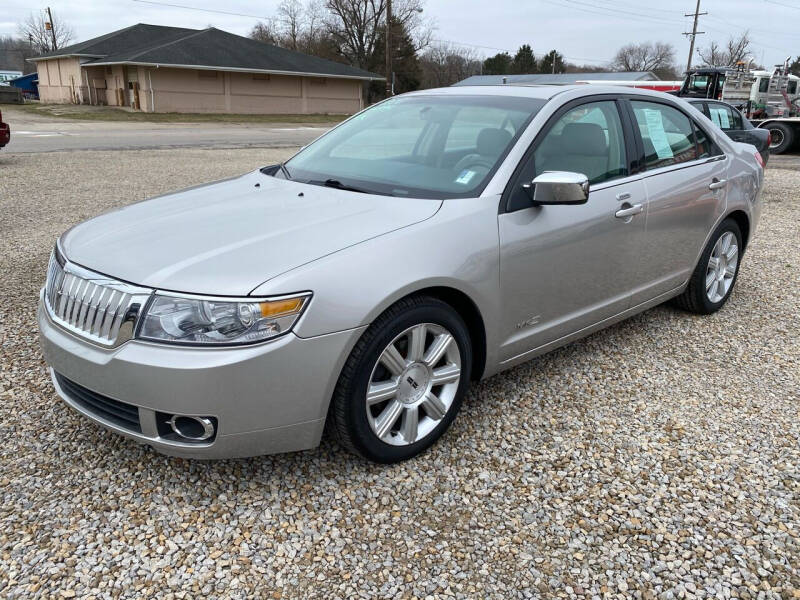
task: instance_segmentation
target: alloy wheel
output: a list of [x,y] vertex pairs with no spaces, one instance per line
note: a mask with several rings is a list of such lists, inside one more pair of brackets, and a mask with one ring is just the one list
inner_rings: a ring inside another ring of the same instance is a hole
[[393,339],[381,353],[372,371],[365,399],[368,422],[374,434],[385,443],[398,446],[409,445],[421,440],[431,433],[446,415],[452,404],[459,386],[462,369],[461,355],[454,337],[445,327],[431,323],[421,323],[408,328]]
[[718,303],[726,296],[732,285],[736,272],[738,261],[738,248],[736,236],[730,231],[726,231],[718,239],[714,247],[707,266],[705,284],[707,297],[713,303]]

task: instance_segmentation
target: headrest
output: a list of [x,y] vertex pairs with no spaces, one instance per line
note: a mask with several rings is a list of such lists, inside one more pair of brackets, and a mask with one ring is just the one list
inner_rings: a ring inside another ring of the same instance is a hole
[[572,154],[592,156],[605,156],[608,152],[607,143],[603,129],[598,124],[574,122],[566,124],[562,132],[561,140],[563,151],[568,154]]
[[507,130],[499,128],[484,128],[479,133],[476,145],[477,149],[477,153],[483,156],[496,157],[500,156],[512,139],[512,135]]

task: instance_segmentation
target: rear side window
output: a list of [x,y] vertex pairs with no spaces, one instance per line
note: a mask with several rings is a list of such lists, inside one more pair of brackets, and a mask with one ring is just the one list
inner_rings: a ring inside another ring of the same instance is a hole
[[790,95],[795,95],[797,92],[798,85],[798,81],[796,80],[790,80],[787,85],[787,93]]
[[637,125],[644,145],[645,161],[645,169],[653,169],[687,162],[698,159],[698,150],[695,143],[695,131],[689,118],[680,111],[670,106],[653,102],[631,101]]
[[697,157],[698,159],[709,158],[713,156],[717,156],[723,154],[722,150],[718,147],[700,127],[695,122],[695,132],[698,152]]
[[727,105],[715,103],[708,103],[709,117],[717,126],[724,130],[742,130],[743,126],[741,114]]

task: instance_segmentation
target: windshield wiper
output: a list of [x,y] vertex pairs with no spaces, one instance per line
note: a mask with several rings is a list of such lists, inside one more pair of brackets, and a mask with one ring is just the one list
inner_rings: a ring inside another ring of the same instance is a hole
[[374,194],[378,192],[344,184],[339,180],[330,178],[323,181],[309,181],[306,183],[324,186],[346,191],[362,193]]
[[284,162],[280,162],[282,163],[279,163],[279,167],[284,176],[287,180],[292,180],[292,179],[291,175]]

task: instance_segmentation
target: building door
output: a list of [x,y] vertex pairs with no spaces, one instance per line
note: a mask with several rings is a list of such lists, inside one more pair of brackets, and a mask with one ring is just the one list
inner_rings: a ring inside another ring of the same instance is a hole
[[127,68],[127,105],[134,109],[139,109],[138,86],[138,67]]

